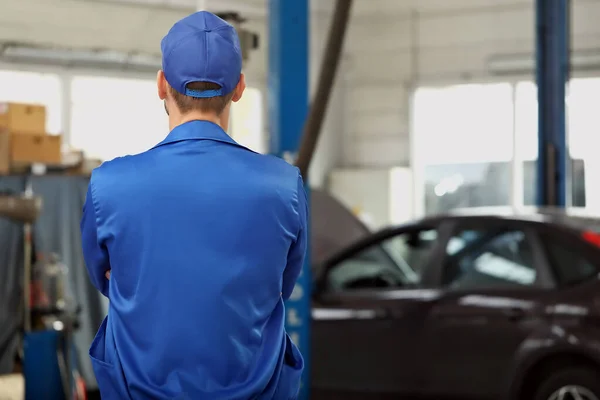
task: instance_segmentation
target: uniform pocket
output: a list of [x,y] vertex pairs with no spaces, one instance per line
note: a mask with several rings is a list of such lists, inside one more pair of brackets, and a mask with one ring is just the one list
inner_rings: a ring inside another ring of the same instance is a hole
[[284,359],[284,363],[282,368],[278,386],[273,400],[293,400],[297,399],[298,393],[300,388],[301,378],[304,367],[304,362],[301,353],[293,343],[286,333],[286,346]]
[[91,357],[94,372],[102,400],[122,400],[123,398],[116,389],[115,384],[114,367],[104,362]]
[[102,365],[111,366],[111,364],[107,358],[106,349],[106,333],[108,321],[108,316],[106,316],[102,322],[93,340],[89,350],[89,354],[92,360]]
[[100,393],[103,400],[120,400],[124,398],[117,392],[116,369],[112,362],[113,358],[107,357],[106,340],[106,331],[108,315],[103,321],[90,347],[89,354]]

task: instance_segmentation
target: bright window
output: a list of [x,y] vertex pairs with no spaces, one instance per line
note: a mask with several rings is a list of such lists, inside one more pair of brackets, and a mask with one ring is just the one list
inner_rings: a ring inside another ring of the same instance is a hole
[[233,139],[239,143],[257,152],[262,153],[266,153],[266,142],[263,129],[263,113],[262,94],[260,90],[255,88],[247,88],[239,102],[232,104],[230,120],[230,133]]
[[418,150],[417,157],[423,171],[425,212],[430,213],[446,212],[454,208],[489,206],[502,206],[510,204],[510,162],[513,151],[513,86],[507,83],[499,84],[472,84],[458,85],[441,88],[424,88],[416,91],[414,101],[414,134],[415,146]]
[[537,159],[538,151],[538,123],[537,88],[533,82],[521,82],[516,85],[515,106],[515,131],[517,156],[520,159],[529,161]]
[[420,152],[419,157],[424,164],[431,165],[501,161],[509,161],[512,156],[512,127],[513,121],[512,98],[512,85],[503,84],[474,84],[458,85],[442,88],[425,88],[417,90],[415,94],[414,136],[419,144]]
[[579,199],[584,198],[586,207],[596,212],[600,211],[600,188],[598,184],[600,177],[600,162],[597,156],[598,130],[600,123],[600,117],[597,106],[600,95],[600,78],[592,79],[573,79],[569,85],[568,108],[568,143],[571,156],[584,164],[573,165],[573,177],[571,183],[573,190],[573,204],[578,206]]
[[148,150],[165,138],[168,133],[168,120],[163,104],[158,98],[155,80],[150,80],[77,76],[72,81],[72,107],[71,144],[75,147],[84,150],[88,156],[105,160],[129,154],[135,154]]
[[38,104],[46,106],[47,114],[46,130],[50,133],[55,134],[61,133],[63,127],[62,122],[62,103],[61,82],[58,75],[18,71],[0,70],[0,101],[28,103]]
[[569,95],[568,99],[569,115],[569,147],[572,157],[586,159],[593,158],[597,158],[598,145],[597,147],[598,128],[600,125],[600,114],[598,111],[598,103],[600,100],[600,78],[594,78],[592,79],[576,79],[572,80],[569,86]]

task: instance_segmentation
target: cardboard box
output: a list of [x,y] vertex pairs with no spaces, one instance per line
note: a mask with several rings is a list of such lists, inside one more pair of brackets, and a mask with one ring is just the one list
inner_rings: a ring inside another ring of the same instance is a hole
[[10,135],[8,131],[0,129],[0,175],[8,175],[10,172]]
[[21,400],[25,398],[25,383],[24,376],[20,374],[9,374],[0,376],[0,393],[2,393],[2,399],[9,400]]
[[10,136],[10,142],[11,164],[16,165],[38,163],[50,165],[61,164],[61,154],[62,138],[58,135],[34,134],[21,134],[12,132]]
[[0,102],[0,128],[5,128],[13,132],[17,132],[21,134],[38,134],[46,131],[46,111],[45,106],[28,104],[16,103]]

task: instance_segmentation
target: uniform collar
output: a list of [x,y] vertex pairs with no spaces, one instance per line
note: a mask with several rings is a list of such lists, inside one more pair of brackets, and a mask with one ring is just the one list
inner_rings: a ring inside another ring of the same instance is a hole
[[210,121],[198,120],[194,120],[182,124],[174,128],[165,139],[155,146],[153,147],[157,147],[168,144],[188,140],[212,140],[227,143],[238,146],[243,147],[234,140],[218,125]]

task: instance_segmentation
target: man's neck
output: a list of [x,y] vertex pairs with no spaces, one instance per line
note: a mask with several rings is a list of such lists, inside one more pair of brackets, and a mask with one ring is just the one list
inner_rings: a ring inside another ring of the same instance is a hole
[[227,130],[227,125],[223,122],[221,117],[214,114],[197,112],[194,112],[183,115],[169,115],[169,130],[172,131],[176,127],[183,124],[188,122],[197,120],[206,121],[212,122],[222,127],[222,129]]

